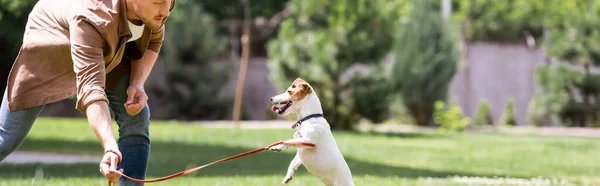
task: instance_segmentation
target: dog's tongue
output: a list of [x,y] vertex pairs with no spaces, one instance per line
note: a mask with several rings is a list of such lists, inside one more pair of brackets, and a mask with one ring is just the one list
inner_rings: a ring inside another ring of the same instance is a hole
[[271,110],[274,112],[277,112],[278,108],[276,106],[272,106]]

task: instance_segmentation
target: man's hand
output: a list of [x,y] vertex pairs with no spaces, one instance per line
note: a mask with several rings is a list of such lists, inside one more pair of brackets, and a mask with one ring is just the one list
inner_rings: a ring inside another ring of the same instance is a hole
[[134,116],[138,114],[146,105],[148,100],[148,96],[147,96],[143,87],[144,86],[138,85],[130,85],[127,90],[128,99],[127,100],[125,104],[126,111],[129,115]]
[[[100,163],[100,172],[111,182],[116,183],[119,179],[122,175],[118,174],[116,169],[117,165],[119,164],[121,160],[121,156],[119,151],[117,150],[113,150],[115,151],[109,151],[105,153]],[[120,169],[118,172],[123,172],[123,169]]]

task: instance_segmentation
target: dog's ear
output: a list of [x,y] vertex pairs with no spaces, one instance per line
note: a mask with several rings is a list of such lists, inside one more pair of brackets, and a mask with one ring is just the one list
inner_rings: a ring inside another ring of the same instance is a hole
[[309,84],[305,82],[301,82],[292,86],[295,86],[296,90],[291,92],[291,97],[297,101],[299,101],[303,99],[312,92],[312,89]]
[[308,83],[304,82],[300,84],[301,92],[306,95],[307,95],[311,93],[312,93],[312,89]]

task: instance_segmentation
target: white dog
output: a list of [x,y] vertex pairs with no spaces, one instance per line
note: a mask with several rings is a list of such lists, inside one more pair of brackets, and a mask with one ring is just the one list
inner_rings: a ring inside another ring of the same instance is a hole
[[319,99],[309,84],[298,77],[287,90],[285,93],[272,97],[271,100],[273,104],[272,111],[284,116],[295,113],[299,121],[291,127],[297,131],[294,134],[294,139],[286,140],[282,144],[271,147],[270,150],[278,152],[288,147],[296,147],[297,151],[296,155],[289,165],[286,175],[283,180],[283,183],[287,183],[291,180],[294,173],[301,164],[305,166],[309,172],[320,179],[325,185],[332,186],[352,186],[354,185],[350,169],[340,151],[330,129],[330,126],[322,114],[323,113]]

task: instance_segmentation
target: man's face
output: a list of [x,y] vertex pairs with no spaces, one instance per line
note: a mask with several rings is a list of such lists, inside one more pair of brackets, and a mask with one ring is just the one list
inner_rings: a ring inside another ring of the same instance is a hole
[[135,0],[134,10],[135,14],[139,17],[145,26],[153,30],[160,29],[165,22],[170,13],[169,11],[172,4],[172,0]]

